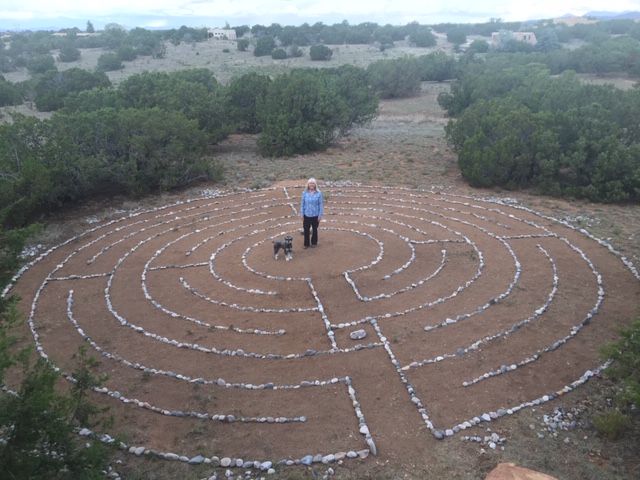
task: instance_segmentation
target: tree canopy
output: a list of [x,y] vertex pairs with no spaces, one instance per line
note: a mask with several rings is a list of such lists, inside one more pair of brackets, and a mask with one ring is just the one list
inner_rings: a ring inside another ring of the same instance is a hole
[[447,141],[458,155],[461,172],[470,185],[481,187],[497,186],[509,189],[532,187],[546,194],[576,196],[599,202],[636,202],[640,200],[640,133],[635,119],[640,111],[640,87],[624,90],[608,85],[599,86],[582,83],[572,71],[554,78],[545,66],[537,63],[517,65],[497,59],[471,66],[452,87],[451,92],[440,95],[439,102],[453,118],[446,127]]
[[372,90],[368,88],[365,75],[352,67],[347,66],[338,69],[306,70],[294,70],[290,73],[281,75],[270,84],[265,96],[257,98],[257,114],[262,126],[262,134],[258,141],[258,145],[262,154],[266,156],[290,156],[297,153],[304,153],[325,149],[328,145],[347,133],[353,126],[363,124],[371,120],[376,113],[378,102]]
[[415,58],[406,56],[401,58],[390,60],[379,60],[370,64],[367,69],[370,85],[377,91],[381,98],[395,98],[415,96],[420,92],[420,85],[421,77],[418,64]]
[[78,68],[73,68],[62,72],[50,71],[41,76],[35,83],[34,90],[36,94],[35,103],[39,111],[52,111],[57,110],[63,107],[65,99],[69,94],[97,88],[107,88],[111,86],[111,82],[105,74],[101,72],[94,73]]

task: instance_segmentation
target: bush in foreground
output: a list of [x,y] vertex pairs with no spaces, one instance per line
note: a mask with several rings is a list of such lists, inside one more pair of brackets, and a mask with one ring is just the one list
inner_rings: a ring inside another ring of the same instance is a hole
[[[12,330],[19,322],[16,297],[0,297],[0,384],[4,384],[5,371],[11,367],[22,365],[23,378],[19,391],[15,393],[0,390],[0,478],[7,479],[52,480],[103,479],[102,471],[107,467],[114,448],[97,440],[86,446],[76,433],[78,427],[106,427],[110,422],[96,419],[105,411],[97,408],[90,403],[87,396],[90,389],[100,385],[103,379],[93,376],[90,369],[94,359],[86,358],[86,350],[81,347],[77,357],[78,368],[71,375],[78,380],[69,391],[61,391],[56,387],[61,375],[41,358],[34,363],[30,362],[31,348],[15,349],[18,339]],[[4,287],[19,264],[24,240],[36,230],[37,226],[0,232],[0,287]]]
[[622,382],[625,386],[625,390],[621,395],[622,399],[640,407],[640,315],[634,319],[631,327],[619,331],[620,337],[619,339],[604,346],[601,350],[601,356],[606,359],[611,359],[613,362],[610,367],[606,370],[607,374],[615,380]]
[[315,45],[310,47],[310,59],[313,61],[325,61],[330,60],[333,52],[334,51],[325,45]]

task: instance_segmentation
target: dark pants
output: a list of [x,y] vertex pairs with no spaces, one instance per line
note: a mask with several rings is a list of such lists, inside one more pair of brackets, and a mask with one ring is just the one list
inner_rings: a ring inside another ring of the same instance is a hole
[[[303,219],[304,241],[304,246],[317,245],[318,239],[318,228],[319,222],[317,216],[313,217],[304,216]],[[310,240],[310,230],[312,230],[311,237],[311,243]]]

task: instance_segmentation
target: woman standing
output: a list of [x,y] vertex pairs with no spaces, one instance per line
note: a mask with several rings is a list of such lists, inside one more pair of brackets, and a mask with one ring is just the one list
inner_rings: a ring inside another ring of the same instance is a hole
[[[314,249],[317,245],[318,239],[318,228],[323,212],[323,198],[322,194],[317,188],[317,184],[315,178],[310,178],[307,183],[301,199],[300,213],[303,217],[304,245],[304,250],[310,246]],[[311,230],[311,239],[310,237]]]

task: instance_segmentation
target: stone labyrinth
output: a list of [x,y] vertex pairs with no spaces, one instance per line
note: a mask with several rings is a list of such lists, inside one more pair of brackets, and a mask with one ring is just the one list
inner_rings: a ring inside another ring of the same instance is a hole
[[[18,293],[38,352],[71,379],[74,354],[82,342],[99,361],[95,371],[109,376],[103,387],[95,392],[95,401],[109,406],[117,419],[114,433],[125,433],[130,451],[195,462],[215,455],[241,466],[276,463],[309,463],[313,457],[328,462],[346,457],[411,454],[436,439],[469,435],[525,408],[551,401],[577,387],[603,368],[597,348],[633,316],[639,299],[638,274],[634,266],[605,243],[567,224],[507,201],[466,197],[442,192],[339,184],[322,186],[326,199],[318,249],[303,250],[298,211],[302,185],[253,191],[223,192],[91,225],[87,231],[39,256],[22,270],[6,293]],[[273,258],[272,240],[294,236],[293,261]]]

